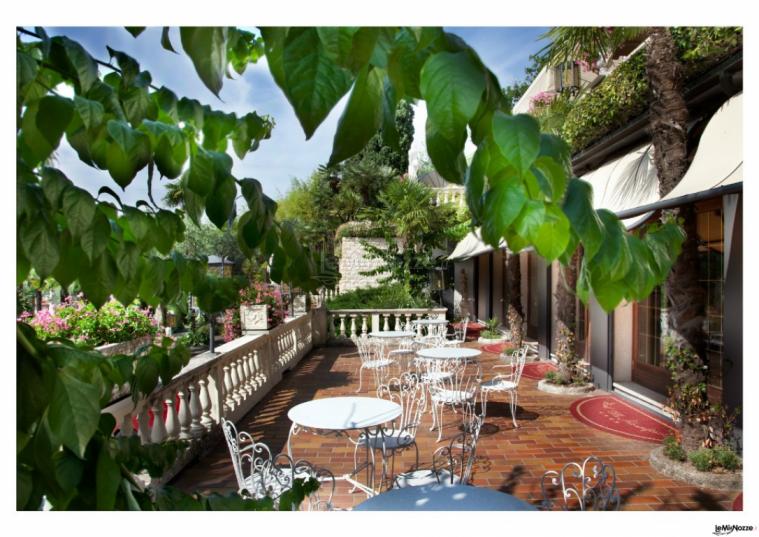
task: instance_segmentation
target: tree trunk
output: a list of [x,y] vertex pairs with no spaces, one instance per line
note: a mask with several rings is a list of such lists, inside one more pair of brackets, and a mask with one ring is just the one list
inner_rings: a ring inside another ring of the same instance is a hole
[[558,284],[555,296],[557,301],[558,342],[556,355],[559,361],[559,377],[561,382],[567,384],[577,381],[583,380],[584,375],[579,365],[579,357],[576,351],[576,291],[578,272],[578,266],[581,254],[579,247],[574,253],[568,265],[561,267],[561,278]]
[[[696,449],[703,440],[701,421],[708,406],[705,389],[695,391],[688,389],[690,395],[687,404],[683,402],[681,383],[693,387],[704,385],[707,379],[703,329],[705,292],[698,279],[698,246],[695,211],[691,204],[668,212],[664,217],[676,216],[682,218],[686,237],[681,254],[675,263],[666,283],[666,291],[669,304],[668,325],[674,348],[693,355],[695,359],[686,361],[667,358],[675,380],[670,395],[673,408],[680,409],[683,447],[687,450]],[[665,196],[677,185],[687,170],[687,130],[688,111],[683,94],[683,68],[677,57],[676,46],[667,28],[654,28],[651,34],[646,66],[651,91],[650,124],[660,195]]]
[[508,298],[508,309],[507,314],[511,336],[511,340],[518,348],[522,345],[524,337],[524,316],[521,299],[521,272],[520,257],[518,253],[513,253],[509,252],[507,255],[507,276]]

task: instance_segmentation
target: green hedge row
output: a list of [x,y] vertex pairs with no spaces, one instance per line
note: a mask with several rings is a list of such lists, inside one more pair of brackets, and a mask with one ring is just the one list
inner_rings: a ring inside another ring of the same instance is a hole
[[329,310],[344,309],[381,309],[404,308],[422,308],[433,307],[437,305],[425,297],[414,297],[400,284],[387,284],[374,288],[362,288],[340,294],[327,301],[326,305]]
[[[567,115],[561,133],[574,152],[578,152],[611,131],[622,126],[646,110],[649,98],[649,90],[645,67],[646,60],[645,49],[642,49],[621,65],[595,88],[579,100]],[[690,78],[702,73],[742,46],[742,27],[677,27],[670,29],[685,67],[686,76]]]

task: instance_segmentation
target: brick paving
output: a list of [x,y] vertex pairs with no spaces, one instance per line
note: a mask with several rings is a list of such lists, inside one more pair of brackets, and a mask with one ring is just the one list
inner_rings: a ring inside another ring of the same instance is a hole
[[[523,377],[519,387],[518,429],[513,428],[506,399],[497,396],[488,402],[488,412],[477,449],[478,456],[473,475],[473,484],[506,492],[531,503],[540,503],[540,478],[546,469],[559,469],[568,461],[580,461],[591,454],[614,466],[624,510],[729,510],[737,493],[695,487],[666,477],[654,470],[648,462],[648,453],[656,446],[648,442],[627,439],[594,429],[577,421],[569,412],[570,404],[580,397],[547,394],[537,390],[537,381]],[[238,429],[250,432],[257,440],[265,442],[274,452],[285,451],[290,422],[286,415],[289,408],[302,402],[324,397],[354,395],[358,386],[357,365],[359,359],[354,348],[326,347],[316,349],[285,377],[277,387],[237,424]],[[222,440],[209,454],[184,469],[171,484],[188,491],[225,493],[238,489],[226,445]],[[292,440],[294,458],[304,458],[339,475],[350,472],[353,464],[353,446],[346,438],[301,434]],[[417,436],[421,463],[430,462],[433,451],[444,443],[436,443],[437,432],[430,432],[431,415],[425,414],[422,427]],[[334,502],[338,508],[350,508],[367,498],[362,492],[350,493],[350,484],[338,481]],[[409,468],[414,462],[413,448],[396,458],[396,472]],[[492,367],[497,361],[496,355],[483,353],[481,362],[486,380],[492,375]],[[457,432],[448,410],[443,441]],[[365,375],[362,395],[371,395],[366,382],[370,375]]]

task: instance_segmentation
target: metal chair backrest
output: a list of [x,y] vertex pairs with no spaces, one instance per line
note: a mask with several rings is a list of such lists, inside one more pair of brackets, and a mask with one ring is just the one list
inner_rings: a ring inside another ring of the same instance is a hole
[[424,410],[426,406],[426,389],[415,372],[404,372],[399,377],[390,379],[387,383],[380,385],[377,390],[377,397],[397,403],[401,408],[401,414],[394,423],[394,428],[400,432],[408,433],[409,438],[415,438],[417,430],[421,423]]
[[377,339],[371,338],[367,336],[363,336],[356,338],[355,343],[357,347],[360,359],[363,363],[375,360],[378,358],[378,347],[381,342]]
[[433,455],[433,469],[439,481],[443,470],[447,470],[450,483],[453,485],[457,476],[460,484],[466,484],[470,482],[473,469],[476,458],[476,449],[481,429],[483,418],[473,412],[474,403],[472,403],[472,412],[468,413],[469,419],[465,418],[463,432],[452,438],[449,444],[438,449]]
[[505,353],[500,356],[506,356],[507,363],[506,365],[510,366],[509,372],[500,376],[506,380],[513,382],[517,387],[520,381],[526,361],[526,357],[528,348],[525,345],[520,348],[510,353]]
[[[246,490],[254,496],[256,492],[248,489],[247,479],[257,472],[265,478],[270,478],[276,467],[275,463],[284,455],[273,457],[269,448],[265,443],[256,442],[248,432],[238,432],[233,422],[228,420],[222,420],[222,427],[233,465],[239,491]],[[290,463],[290,473],[292,476],[292,464],[289,458],[284,463]],[[285,481],[285,478],[277,481]],[[248,475],[245,470],[249,469]]]
[[449,373],[446,375],[436,375],[430,385],[430,394],[442,392],[453,395],[454,399],[451,404],[464,404],[471,398],[461,399],[456,399],[470,394],[475,396],[481,380],[481,372],[478,360],[460,359],[431,360],[432,370],[442,372]]
[[458,326],[454,328],[455,339],[462,342],[466,342],[466,334],[469,321],[468,318],[462,321]]
[[541,481],[541,488],[543,495],[542,507],[550,510],[557,501],[556,494],[561,493],[562,509],[567,510],[579,509],[583,511],[590,510],[617,510],[620,506],[621,500],[616,484],[616,473],[612,466],[604,463],[597,456],[589,456],[581,463],[571,462],[564,465],[560,471],[546,471]]

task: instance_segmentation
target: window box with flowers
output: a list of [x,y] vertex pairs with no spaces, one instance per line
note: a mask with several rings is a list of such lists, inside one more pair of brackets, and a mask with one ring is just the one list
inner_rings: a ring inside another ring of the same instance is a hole
[[286,315],[286,311],[280,290],[273,286],[263,283],[255,283],[240,291],[240,321],[243,334],[252,331],[268,330],[283,322]]

